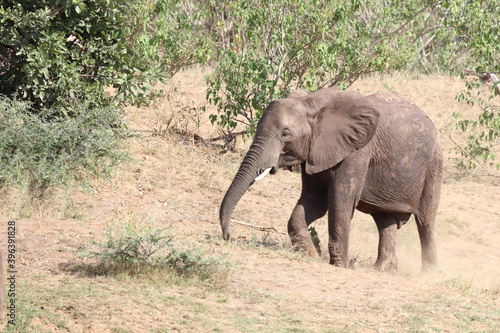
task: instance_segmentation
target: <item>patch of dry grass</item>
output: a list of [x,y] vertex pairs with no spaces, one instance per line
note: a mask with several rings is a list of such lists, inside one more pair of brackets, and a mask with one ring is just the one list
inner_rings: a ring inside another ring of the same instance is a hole
[[64,218],[71,213],[68,209],[68,194],[71,190],[51,187],[45,190],[42,197],[37,193],[33,193],[28,187],[8,187],[6,186],[0,189],[0,217],[9,218],[36,218],[40,217],[49,218]]

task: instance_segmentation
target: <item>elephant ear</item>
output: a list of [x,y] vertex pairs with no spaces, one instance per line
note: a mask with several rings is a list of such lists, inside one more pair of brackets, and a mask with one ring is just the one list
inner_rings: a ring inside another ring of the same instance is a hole
[[323,171],[336,165],[353,152],[362,148],[367,145],[374,135],[378,124],[379,117],[379,113],[369,99],[353,92],[331,90],[326,97],[324,94],[316,99],[313,94],[310,98],[309,104],[315,113],[314,117],[312,138],[311,138],[309,155],[306,164],[306,173],[313,174]]

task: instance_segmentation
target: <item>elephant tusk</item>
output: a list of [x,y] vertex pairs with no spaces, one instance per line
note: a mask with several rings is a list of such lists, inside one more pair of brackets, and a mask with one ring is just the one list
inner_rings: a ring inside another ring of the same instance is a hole
[[271,171],[271,167],[266,169],[260,174],[260,175],[255,178],[255,181],[261,180],[263,178]]

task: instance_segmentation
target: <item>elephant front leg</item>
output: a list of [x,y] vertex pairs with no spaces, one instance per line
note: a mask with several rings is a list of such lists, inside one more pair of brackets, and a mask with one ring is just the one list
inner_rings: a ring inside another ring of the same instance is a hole
[[328,246],[330,258],[330,264],[341,267],[348,267],[348,256],[349,240],[350,224],[352,216],[345,211],[340,214],[333,213],[330,209],[329,218],[329,242]]
[[319,249],[316,247],[308,230],[308,226],[314,221],[325,215],[327,210],[326,201],[321,199],[317,200],[301,198],[294,209],[288,223],[288,232],[294,248],[305,253],[305,254],[315,258],[319,258]]
[[328,214],[329,244],[330,264],[347,268],[349,260],[348,254],[349,246],[349,238],[351,221],[353,217],[355,209],[360,199],[369,163],[369,159],[364,156],[362,151],[355,152],[339,166],[337,170],[332,170],[332,177],[328,191]]
[[307,228],[308,226],[305,217],[304,206],[297,204],[289,220],[288,225],[288,232],[293,246],[295,250],[303,252],[307,255],[315,258],[319,258],[319,254],[313,243],[312,238],[309,233]]

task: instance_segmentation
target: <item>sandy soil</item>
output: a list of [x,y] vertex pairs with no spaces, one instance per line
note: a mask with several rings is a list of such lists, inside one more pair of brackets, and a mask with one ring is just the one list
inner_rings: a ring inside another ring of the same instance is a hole
[[[232,243],[221,242],[218,211],[222,198],[234,175],[249,143],[238,140],[236,151],[226,153],[222,148],[197,145],[188,137],[165,132],[168,123],[184,130],[193,131],[206,138],[217,136],[219,132],[207,122],[208,114],[215,112],[209,105],[206,113],[200,113],[200,106],[204,105],[205,88],[202,70],[191,70],[175,76],[171,83],[179,88],[177,93],[170,87],[170,99],[152,108],[128,108],[129,127],[142,131],[142,138],[131,139],[131,151],[134,161],[124,166],[111,181],[93,184],[91,194],[79,191],[67,194],[56,194],[29,217],[17,218],[20,214],[13,202],[2,220],[0,249],[6,249],[6,222],[16,217],[19,288],[26,306],[19,308],[20,317],[30,319],[24,331],[83,332],[204,332],[208,331],[231,332],[370,332],[441,331],[452,332],[500,330],[500,189],[497,179],[478,175],[457,181],[454,164],[447,159],[437,226],[439,258],[439,269],[430,273],[420,274],[420,247],[415,224],[413,219],[398,232],[399,273],[393,274],[376,272],[371,267],[376,259],[377,235],[375,225],[369,216],[357,212],[352,224],[350,255],[356,261],[352,268],[342,269],[328,265],[325,253],[320,260],[311,260],[291,252],[286,231],[286,222],[300,194],[300,174],[282,171],[255,184],[241,200],[232,216],[235,220],[268,228],[267,231],[232,223]],[[89,246],[90,239],[98,239],[106,224],[131,215],[153,219],[161,226],[171,226],[182,248],[200,247],[210,256],[224,256],[231,264],[231,274],[223,288],[207,289],[202,286],[164,283],[145,277],[87,276],[77,268],[82,259],[74,253],[81,246]],[[391,76],[366,78],[350,88],[368,94],[389,87],[421,107],[439,127],[447,126],[454,111],[473,112],[455,102],[454,97],[463,86],[461,79],[444,77],[409,78],[401,73]],[[324,218],[313,224],[319,235],[324,253],[327,242],[327,226]],[[452,146],[449,136],[460,137],[458,132],[445,130],[440,136],[447,158],[452,156],[448,151]]]

